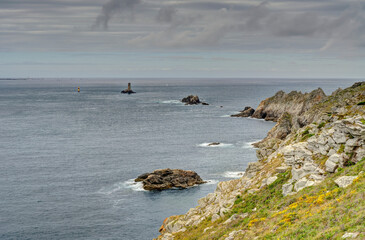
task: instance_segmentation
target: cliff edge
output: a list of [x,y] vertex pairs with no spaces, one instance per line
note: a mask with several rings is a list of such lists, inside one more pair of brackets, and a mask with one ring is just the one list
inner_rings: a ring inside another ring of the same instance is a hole
[[[329,96],[325,96],[322,90],[318,89],[308,94],[300,94],[303,97],[295,98],[298,94],[279,92],[270,100],[264,100],[255,112],[261,118],[277,121],[276,125],[264,140],[257,144],[258,162],[250,163],[242,178],[219,183],[216,190],[198,201],[198,206],[189,210],[186,214],[167,218],[161,227],[159,239],[337,239],[349,238],[358,239],[365,239],[365,204],[364,200],[365,184],[365,81],[343,90],[339,89]],[[284,130],[288,131],[284,134],[278,134]]]

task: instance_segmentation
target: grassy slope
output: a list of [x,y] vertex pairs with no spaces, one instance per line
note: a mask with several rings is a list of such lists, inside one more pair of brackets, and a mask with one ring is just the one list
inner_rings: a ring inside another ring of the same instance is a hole
[[[336,173],[329,175],[321,184],[306,188],[294,195],[283,197],[281,191],[283,183],[290,177],[288,172],[279,175],[279,178],[273,183],[252,194],[244,193],[238,197],[233,208],[230,212],[227,212],[225,217],[213,223],[208,219],[197,226],[191,227],[188,231],[176,234],[174,239],[224,239],[231,231],[238,230],[245,230],[245,233],[237,236],[237,239],[269,239],[341,239],[344,233],[349,232],[363,232],[365,228],[365,173],[360,174],[353,184],[344,189],[337,186],[333,181],[339,177],[346,175],[356,175],[365,170],[365,159],[355,165],[341,169]],[[228,224],[223,224],[226,220],[234,214],[239,214],[242,213],[249,213],[248,217],[236,220]],[[358,238],[365,238],[364,232]],[[209,229],[204,232],[207,227],[213,227]]]
[[[191,227],[186,231],[174,234],[175,239],[225,239],[229,233],[235,230],[245,230],[244,234],[239,235],[234,239],[340,239],[347,232],[362,232],[358,239],[365,239],[365,173],[360,174],[353,184],[345,189],[339,188],[334,182],[338,177],[356,175],[365,170],[365,158],[355,165],[344,168],[333,174],[327,174],[327,178],[321,183],[315,186],[305,188],[294,195],[283,197],[282,192],[282,186],[290,177],[290,171],[279,175],[278,179],[273,183],[252,194],[245,192],[238,196],[234,206],[225,216],[213,223],[210,217],[197,226]],[[356,114],[364,114],[360,103],[364,100],[365,85],[345,89],[330,97],[324,102],[315,106],[309,110],[307,114],[324,113],[332,115],[331,110],[332,106],[346,107],[346,115],[335,114],[341,119]],[[247,213],[246,217],[235,220],[228,224],[223,223],[234,214],[242,214]],[[266,169],[275,169],[281,161],[273,161],[264,165]],[[300,141],[305,141],[312,136],[303,132]],[[321,122],[317,128],[322,128],[327,123]],[[323,166],[327,158],[319,159]]]

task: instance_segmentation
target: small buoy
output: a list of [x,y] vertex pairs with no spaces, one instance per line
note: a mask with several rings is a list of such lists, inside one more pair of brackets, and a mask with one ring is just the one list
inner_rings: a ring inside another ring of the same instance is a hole
[[80,87],[78,87],[77,91],[80,92]]

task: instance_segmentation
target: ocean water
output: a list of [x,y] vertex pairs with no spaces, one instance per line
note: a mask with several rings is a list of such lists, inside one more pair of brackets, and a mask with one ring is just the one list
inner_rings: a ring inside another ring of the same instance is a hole
[[[265,137],[268,130],[273,127],[275,123],[260,120],[228,117],[246,106],[256,107],[261,100],[273,95],[278,90],[292,90],[309,91],[322,86],[327,94],[340,87],[348,87],[357,80],[329,79],[325,80],[283,79],[132,79],[132,88],[138,93],[133,95],[123,95],[119,92],[126,87],[128,79],[30,79],[26,80],[0,80],[0,239],[151,239],[158,236],[158,229],[166,217],[184,213],[196,205],[198,199],[215,190],[217,182],[240,177],[250,161],[256,161],[255,151],[250,144]],[[132,181],[137,175],[163,168],[178,168],[195,171],[209,183],[184,190],[171,190],[159,192],[144,191],[140,185]],[[211,105],[207,106],[185,106],[178,101],[189,94],[196,94]],[[209,142],[222,142],[220,146],[208,147]],[[80,85],[81,93],[75,92]]]

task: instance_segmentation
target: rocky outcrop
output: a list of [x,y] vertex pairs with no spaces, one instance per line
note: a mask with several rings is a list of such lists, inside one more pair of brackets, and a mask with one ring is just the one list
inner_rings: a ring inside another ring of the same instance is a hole
[[250,117],[254,114],[255,110],[251,107],[248,107],[248,106],[244,108],[245,109],[240,112],[240,113],[232,115],[230,116],[232,117]]
[[[236,212],[234,208],[236,201],[243,202],[250,200],[239,196],[251,196],[271,188],[274,184],[279,187],[278,191],[285,196],[299,193],[302,189],[319,184],[334,172],[340,173],[341,169],[365,160],[365,107],[357,104],[365,100],[365,83],[360,83],[344,90],[338,90],[328,97],[324,96],[319,89],[308,95],[315,98],[317,103],[313,103],[302,94],[297,92],[289,94],[279,93],[273,97],[287,101],[292,96],[300,94],[303,100],[297,101],[299,105],[286,108],[276,120],[279,112],[270,107],[263,109],[270,109],[267,114],[278,123],[269,133],[264,141],[259,142],[256,146],[260,148],[257,152],[259,161],[249,164],[242,178],[219,183],[215,192],[209,194],[198,201],[198,206],[191,209],[185,215],[169,217],[164,221],[159,239],[173,239],[174,233],[179,232],[184,232],[192,227],[198,225],[204,221],[205,232],[213,233],[213,228],[206,222],[216,222],[222,217],[224,221],[218,223],[225,227],[226,239],[251,239],[242,237],[242,235],[249,234],[250,228],[246,228],[239,232],[229,228],[233,224],[240,222],[245,218],[249,218],[261,210],[255,208],[246,213]],[[334,180],[338,186],[351,188],[351,184],[357,182],[363,172],[356,176],[343,176]],[[251,218],[251,223],[264,220]],[[296,207],[287,203],[289,207]],[[296,104],[295,100],[291,101]]]
[[193,171],[188,171],[177,169],[160,169],[150,173],[146,173],[139,176],[135,179],[135,182],[142,182],[144,190],[163,190],[173,188],[178,188],[183,189],[194,186],[194,185],[201,184],[205,183],[197,173]]
[[254,118],[265,119],[265,120],[277,122],[282,115],[282,114],[286,112],[292,115],[300,116],[314,105],[324,100],[326,96],[322,89],[318,88],[319,89],[313,91],[309,93],[304,93],[293,91],[288,94],[282,91],[277,92],[274,96],[264,100],[260,103],[258,107],[252,116]]
[[197,95],[193,96],[195,95],[189,95],[189,96],[182,99],[181,101],[187,105],[195,105],[200,104],[205,105],[209,105],[209,104],[205,102],[201,102],[198,96]]

